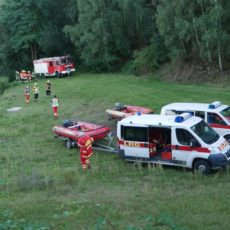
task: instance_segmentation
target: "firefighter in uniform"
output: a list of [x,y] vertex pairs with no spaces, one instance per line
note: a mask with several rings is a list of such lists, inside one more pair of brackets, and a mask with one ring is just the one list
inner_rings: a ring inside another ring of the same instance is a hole
[[29,104],[30,98],[30,90],[28,84],[24,89],[24,93],[26,104]]
[[51,95],[51,84],[49,80],[46,82],[45,88],[46,90],[46,95],[47,97]]
[[37,83],[35,83],[33,87],[34,99],[35,103],[38,99],[39,93],[39,88]]
[[58,112],[59,100],[56,96],[55,94],[51,100],[51,102],[54,118],[57,119],[58,117]]
[[93,138],[90,137],[90,136],[82,134],[84,135],[80,136],[77,143],[80,148],[80,157],[82,168],[83,170],[90,169],[91,167],[90,161],[90,157],[93,155],[92,146]]

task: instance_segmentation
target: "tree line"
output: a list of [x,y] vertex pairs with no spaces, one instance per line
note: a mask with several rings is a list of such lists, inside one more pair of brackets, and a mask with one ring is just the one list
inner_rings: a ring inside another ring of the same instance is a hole
[[226,0],[112,0],[58,0],[54,1],[44,0],[0,0],[0,75],[11,76],[13,71],[25,68],[32,68],[32,60],[45,57],[69,54],[73,57],[78,66],[87,71],[103,72],[110,71],[115,71],[123,69],[137,73],[153,72],[164,64],[178,58],[189,59],[214,65],[221,71],[228,67],[230,50],[230,26],[229,22],[230,16],[230,2]]

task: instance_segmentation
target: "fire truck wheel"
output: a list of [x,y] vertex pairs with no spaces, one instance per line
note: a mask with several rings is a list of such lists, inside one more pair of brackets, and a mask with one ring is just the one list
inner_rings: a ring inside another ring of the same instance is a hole
[[211,168],[209,162],[205,160],[197,160],[194,164],[194,171],[195,171],[203,175],[206,175],[210,173]]
[[65,141],[65,146],[67,149],[71,149],[72,147],[72,141],[68,139],[68,140]]
[[226,135],[225,138],[230,144],[230,135]]

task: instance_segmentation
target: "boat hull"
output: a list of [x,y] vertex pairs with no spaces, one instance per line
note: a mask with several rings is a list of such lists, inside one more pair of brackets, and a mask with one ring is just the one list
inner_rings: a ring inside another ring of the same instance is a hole
[[111,119],[120,120],[127,117],[131,116],[138,113],[143,114],[151,114],[155,112],[152,109],[138,106],[126,105],[128,106],[124,106],[121,110],[112,110],[108,109],[106,110],[106,114],[108,114],[110,120]]
[[69,139],[76,141],[78,140],[78,138],[84,134],[89,136],[96,140],[105,138],[111,131],[112,130],[108,127],[97,125],[90,123],[78,121],[79,122],[74,122],[74,124],[68,127],[61,126],[57,125],[53,127],[53,131],[56,135]]

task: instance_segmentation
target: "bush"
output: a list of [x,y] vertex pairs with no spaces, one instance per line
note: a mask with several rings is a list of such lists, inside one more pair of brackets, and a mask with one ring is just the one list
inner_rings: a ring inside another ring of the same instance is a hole
[[1,77],[0,75],[0,94],[1,94],[8,88],[10,84],[9,85],[9,81],[7,77]]
[[144,75],[155,72],[161,65],[169,61],[168,57],[167,56],[167,49],[165,48],[163,39],[158,35],[156,35],[152,40],[150,45],[141,50],[136,51],[133,56],[133,60],[129,62],[128,63],[123,70],[127,72],[139,75]]

